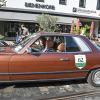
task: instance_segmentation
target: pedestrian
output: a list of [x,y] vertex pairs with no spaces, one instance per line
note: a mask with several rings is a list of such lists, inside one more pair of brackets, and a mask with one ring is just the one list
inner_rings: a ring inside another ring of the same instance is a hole
[[28,28],[26,28],[22,23],[21,27],[22,31],[22,38],[24,38],[30,35],[29,34]]
[[19,36],[17,31],[16,33],[16,44],[20,43],[19,42]]
[[16,42],[17,44],[21,42],[21,37],[22,31],[20,27],[19,27],[16,33]]

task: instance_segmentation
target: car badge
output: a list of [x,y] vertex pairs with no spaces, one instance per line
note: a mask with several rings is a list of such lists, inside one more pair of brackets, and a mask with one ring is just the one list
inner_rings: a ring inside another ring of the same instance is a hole
[[86,65],[86,56],[84,55],[75,55],[75,66],[80,69],[84,68]]

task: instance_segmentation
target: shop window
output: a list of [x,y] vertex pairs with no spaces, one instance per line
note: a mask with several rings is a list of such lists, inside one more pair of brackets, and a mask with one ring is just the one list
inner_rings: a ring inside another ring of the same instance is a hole
[[97,5],[96,9],[99,10],[100,10],[100,0],[97,0]]
[[58,24],[57,27],[58,25],[58,30],[56,31],[64,33],[69,33],[70,31],[70,25]]
[[35,0],[38,2],[44,2],[44,0]]
[[59,4],[64,5],[66,5],[67,1],[68,0],[59,0]]
[[80,0],[79,3],[79,7],[85,8],[86,4],[86,0]]

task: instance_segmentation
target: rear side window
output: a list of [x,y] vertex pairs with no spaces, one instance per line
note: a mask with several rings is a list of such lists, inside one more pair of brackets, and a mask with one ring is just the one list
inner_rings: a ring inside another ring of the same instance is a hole
[[81,52],[79,51],[84,52],[90,52],[91,50],[88,46],[81,38],[77,37],[72,37],[68,36],[70,37],[66,37],[66,43],[65,41],[66,45],[65,48],[66,46],[66,52]]
[[79,52],[80,50],[79,46],[77,44],[73,38],[68,36],[67,38],[66,36],[66,52]]
[[77,37],[73,37],[73,38],[77,44],[79,48],[80,48],[82,52],[90,52],[91,50],[88,46],[81,38]]

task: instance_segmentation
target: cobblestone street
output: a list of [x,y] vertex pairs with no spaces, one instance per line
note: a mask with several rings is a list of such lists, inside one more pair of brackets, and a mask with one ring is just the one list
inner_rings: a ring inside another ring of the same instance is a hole
[[[70,81],[72,82],[58,82],[52,83],[54,82],[50,83],[27,83],[11,84],[1,84],[0,89],[0,100],[46,100],[50,98],[65,96],[69,95],[73,93],[83,92],[83,91],[87,92],[91,90],[99,90],[99,88],[96,88],[92,87],[86,83],[83,84],[79,82],[73,81],[74,82]],[[86,97],[86,99],[81,99],[84,100],[98,100],[93,98],[95,97],[91,97],[94,99],[89,99],[89,97]],[[100,100],[99,96],[98,99],[99,100]],[[55,100],[54,98],[53,100]],[[79,100],[81,100],[80,98]]]

